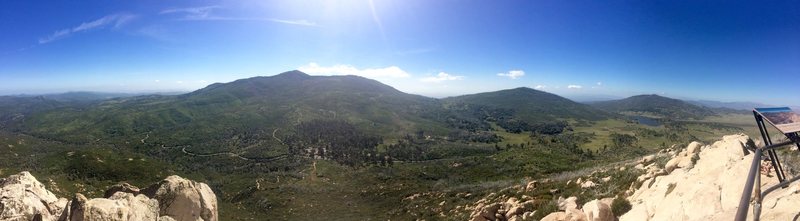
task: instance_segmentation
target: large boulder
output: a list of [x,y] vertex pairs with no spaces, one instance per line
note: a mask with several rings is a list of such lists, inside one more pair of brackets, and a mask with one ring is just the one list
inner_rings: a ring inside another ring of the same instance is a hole
[[0,220],[9,221],[27,221],[36,219],[41,220],[55,220],[67,203],[67,199],[59,199],[52,193],[46,189],[44,185],[40,182],[28,172],[23,172],[0,179]]
[[104,196],[105,198],[109,198],[115,194],[115,193],[120,192],[132,193],[132,194],[136,195],[140,193],[140,189],[138,187],[131,185],[127,183],[121,183],[113,185],[112,185],[109,189],[105,191]]
[[655,155],[648,155],[643,157],[637,162],[640,164],[648,164],[654,161],[655,159]]
[[687,147],[686,152],[687,157],[689,155],[695,154],[700,152],[702,145],[702,143],[696,141],[692,141]]
[[576,204],[577,199],[578,198],[573,196],[565,199],[561,197],[560,196],[557,202],[559,210],[563,210],[565,211],[571,209],[576,209],[577,207],[577,202]]
[[78,192],[58,220],[63,221],[127,221],[150,220],[159,220],[159,213],[158,202],[143,195],[135,195],[131,193],[122,192],[118,192],[107,198],[102,198],[88,199]]
[[161,215],[171,217],[178,221],[218,221],[217,204],[217,198],[209,186],[204,183],[200,183],[186,179],[174,175],[168,177],[160,182],[140,191],[145,195],[158,201]]
[[577,209],[572,208],[562,212],[557,212],[551,213],[541,219],[541,221],[588,221],[586,216],[585,215],[582,211]]
[[476,221],[494,220],[498,219],[497,214],[498,210],[503,206],[499,203],[493,203],[488,205],[480,204],[478,205],[475,211],[472,213],[469,220]]
[[165,221],[218,221],[216,196],[206,184],[184,179],[177,176],[171,176],[147,189],[141,191],[134,186],[124,183],[113,186],[105,192],[105,198],[88,199],[80,193],[75,194],[72,200],[57,197],[49,191],[27,171],[5,178],[0,178],[0,221],[95,221],[133,221],[142,220]]
[[609,205],[600,201],[596,199],[595,200],[588,202],[583,205],[582,209],[585,214],[588,221],[614,221],[615,217],[613,214]]
[[[742,134],[738,135],[724,136],[721,140],[705,146],[692,142],[684,153],[676,155],[674,163],[667,165],[672,167],[671,173],[649,179],[646,184],[638,187],[632,192],[628,198],[632,206],[631,210],[620,217],[621,221],[647,220],[651,221],[670,220],[732,220],[738,209],[738,205],[753,158],[753,154],[744,155],[744,143],[748,143],[748,137]],[[760,220],[792,220],[796,218],[797,209],[800,205],[800,184],[793,183],[787,188],[780,188],[764,197]],[[762,189],[779,183],[776,178],[761,174]],[[692,161],[693,155],[697,155],[696,162],[690,164],[685,161]],[[682,165],[692,165],[684,168]],[[751,213],[748,220],[753,218]]]

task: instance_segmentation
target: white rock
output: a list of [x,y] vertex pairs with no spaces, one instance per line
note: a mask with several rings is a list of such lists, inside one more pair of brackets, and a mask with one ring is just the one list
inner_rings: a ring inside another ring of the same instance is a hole
[[612,214],[610,206],[596,199],[591,201],[584,204],[582,210],[585,214],[588,221],[614,221],[615,219],[614,215]]
[[678,156],[670,160],[665,164],[664,169],[665,169],[667,173],[671,173],[674,169],[678,168],[678,164],[682,161],[683,157]]
[[692,141],[687,147],[686,151],[688,155],[699,153],[701,149],[702,145],[702,143],[696,141]]
[[[620,217],[620,221],[632,221],[647,220],[651,221],[670,220],[686,220],[690,221],[711,220],[732,220],[736,211],[753,155],[744,156],[742,148],[747,139],[745,135],[724,136],[723,139],[707,146],[701,147],[695,143],[696,148],[687,148],[687,153],[693,153],[688,149],[694,149],[699,158],[691,169],[674,170],[681,164],[687,164],[684,160],[690,161],[692,154],[675,157],[682,159],[674,160],[671,173],[648,180],[628,197],[632,205],[632,209]],[[800,196],[795,190],[800,191],[800,186],[796,188],[779,189],[764,198],[764,207],[762,211],[761,220],[792,220],[800,207]],[[776,184],[778,180],[774,177],[761,176],[763,188]],[[748,220],[753,219],[751,214]]]
[[649,163],[654,161],[655,157],[655,155],[647,155],[649,156],[645,156],[637,163],[642,164],[649,164]]
[[217,204],[217,198],[211,189],[205,183],[201,183],[189,180],[174,175],[168,177],[160,182],[141,191],[145,195],[158,200],[160,210],[159,214],[169,216],[173,218],[177,221],[218,221]]
[[537,186],[538,182],[534,180],[535,181],[531,181],[527,183],[525,190],[527,191],[531,191],[535,190],[536,186]]
[[159,215],[158,202],[143,195],[134,196],[132,193],[118,192],[109,198],[104,198],[86,199],[82,194],[76,194],[75,198],[69,203],[69,207],[62,215],[62,219],[70,221],[127,221],[150,220],[155,220],[159,219]]
[[22,220],[26,221],[34,219],[34,216],[41,216],[41,220],[55,220],[60,214],[66,204],[66,199],[59,200],[54,194],[49,191],[34,177],[28,172],[22,172],[18,174],[9,176],[8,178],[0,179],[0,220],[7,220],[11,221]]
[[558,206],[559,210],[565,211],[569,209],[576,209],[577,207],[577,202],[576,204],[577,199],[578,198],[573,196],[565,199],[561,197],[559,197],[558,202]]

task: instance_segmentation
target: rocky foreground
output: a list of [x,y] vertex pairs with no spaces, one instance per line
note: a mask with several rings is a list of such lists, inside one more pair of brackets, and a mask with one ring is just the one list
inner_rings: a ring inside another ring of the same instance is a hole
[[206,184],[185,179],[178,176],[171,176],[143,190],[125,183],[115,185],[105,192],[105,198],[98,198],[88,199],[78,192],[72,199],[58,198],[28,172],[22,172],[5,178],[0,178],[0,220],[9,221],[130,221],[138,220],[171,221],[218,221],[216,196]]
[[[744,147],[748,139],[746,135],[729,135],[711,145],[704,145],[694,142],[686,149],[678,153],[668,153],[673,158],[662,168],[655,164],[646,165],[642,164],[637,166],[648,172],[639,179],[644,183],[627,198],[633,205],[632,209],[620,217],[621,221],[692,220],[733,220],[738,208],[739,202],[754,154],[748,154]],[[780,189],[766,196],[763,200],[763,208],[760,216],[762,220],[792,220],[800,214],[800,183],[793,183],[787,188]],[[776,184],[778,179],[765,173],[761,173],[762,190]],[[751,205],[748,218],[752,219],[753,215]]]
[[[571,178],[565,184],[576,186],[583,191],[597,191],[599,187],[615,184],[611,177],[597,176],[612,171],[636,171],[638,178],[632,183],[622,183],[624,193],[610,193],[603,196],[618,194],[619,198],[583,199],[559,193],[559,189],[549,189],[553,196],[559,196],[556,205],[558,211],[542,214],[542,221],[614,221],[707,220],[733,220],[753,156],[744,148],[749,139],[746,135],[730,135],[710,145],[693,142],[686,147],[665,149],[658,153],[644,157],[631,165],[603,169],[584,176]],[[37,220],[50,221],[116,220],[201,221],[218,221],[216,196],[207,185],[175,176],[171,176],[143,190],[125,183],[115,185],[105,192],[105,198],[88,199],[81,194],[76,194],[72,199],[58,198],[27,171],[0,180],[0,220],[21,221]],[[540,185],[555,182],[549,179],[540,181],[532,180],[523,185],[517,185],[506,188],[519,194],[490,194],[464,206],[457,206],[454,211],[468,211],[469,220],[533,220],[542,204],[526,194],[541,188]],[[763,201],[761,220],[791,220],[800,215],[800,183],[793,183],[766,196]],[[767,173],[761,172],[762,190],[777,183],[777,179]],[[614,214],[613,203],[621,199],[630,203],[630,209]],[[425,194],[416,194],[405,199],[407,201],[426,196]]]
[[[625,210],[619,214],[613,214],[611,207],[613,198],[595,199],[579,199],[573,196],[559,196],[557,202],[558,211],[547,214],[540,220],[545,221],[615,221],[708,220],[733,220],[738,208],[739,202],[754,154],[747,152],[745,146],[749,139],[746,135],[729,135],[710,145],[694,142],[683,148],[669,148],[652,155],[646,156],[630,165],[617,168],[609,168],[572,180],[567,181],[567,185],[577,182],[582,189],[591,190],[596,184],[589,179],[597,180],[597,185],[613,182],[605,178],[598,179],[592,175],[611,170],[634,170],[640,175],[627,191],[620,193],[630,204],[630,210]],[[485,202],[487,197],[468,207],[472,211],[470,219],[475,221],[494,220],[534,220],[532,215],[537,213],[534,200],[521,201],[511,197],[504,203],[500,197],[498,202]],[[800,215],[800,183],[792,183],[789,187],[777,190],[765,197],[760,218],[764,220],[793,220]],[[777,180],[772,173],[761,172],[762,190],[776,184]],[[520,193],[525,193],[536,187],[537,181],[532,181],[525,187],[510,187],[519,189]],[[752,205],[748,217],[752,219]],[[553,182],[548,179],[540,182]]]

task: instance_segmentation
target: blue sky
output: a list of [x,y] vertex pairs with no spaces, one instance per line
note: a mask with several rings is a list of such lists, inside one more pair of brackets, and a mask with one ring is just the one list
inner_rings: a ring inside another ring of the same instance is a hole
[[134,92],[195,90],[215,82],[227,82],[246,77],[272,75],[297,68],[315,75],[354,74],[376,79],[406,92],[439,97],[519,87],[531,87],[569,97],[623,97],[639,94],[661,94],[671,97],[800,105],[800,2],[677,1],[465,1],[461,0],[351,1],[104,1],[1,1],[0,9],[0,94],[45,93],[72,91],[101,91]]

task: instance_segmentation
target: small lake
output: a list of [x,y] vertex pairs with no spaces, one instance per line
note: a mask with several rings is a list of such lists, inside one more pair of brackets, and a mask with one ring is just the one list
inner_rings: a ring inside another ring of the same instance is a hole
[[662,124],[658,119],[654,118],[647,117],[641,116],[633,116],[632,118],[638,122],[640,124],[647,125],[645,126],[650,126],[654,127],[661,126]]

